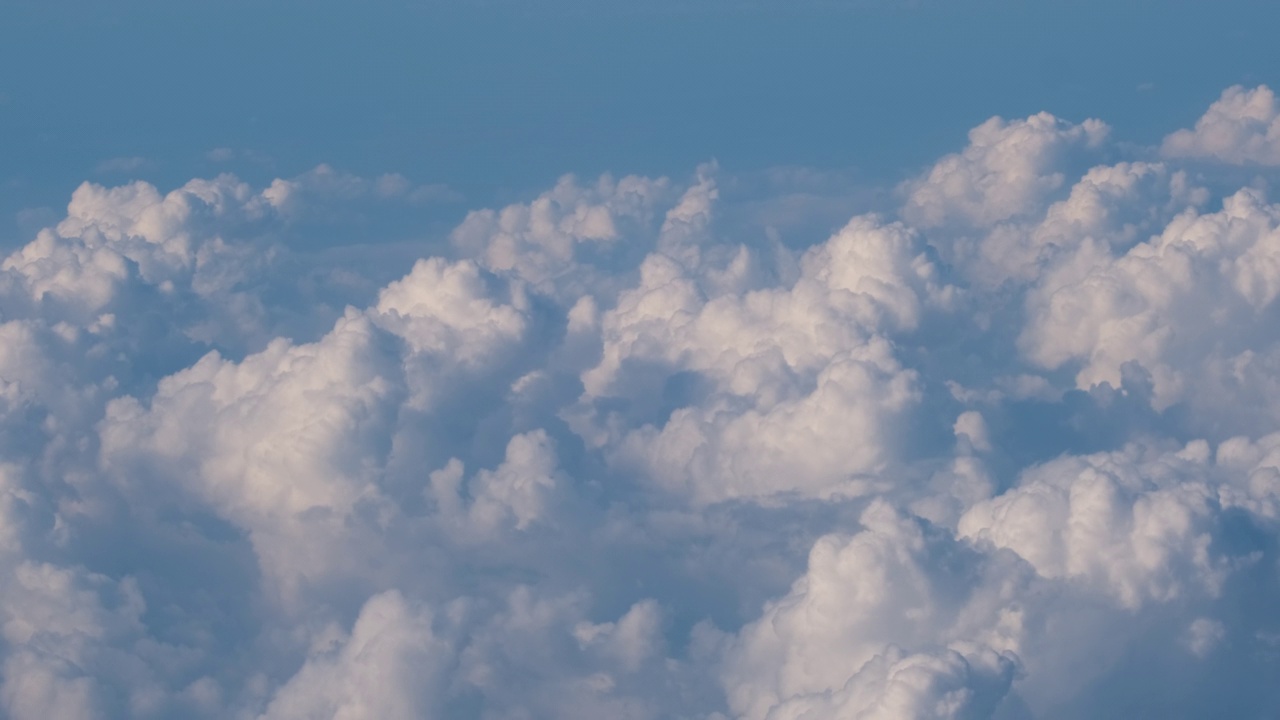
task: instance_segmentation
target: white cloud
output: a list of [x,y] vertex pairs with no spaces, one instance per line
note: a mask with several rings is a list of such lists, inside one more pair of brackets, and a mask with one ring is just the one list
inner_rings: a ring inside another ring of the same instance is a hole
[[415,352],[431,352],[468,364],[479,363],[498,346],[519,338],[525,327],[525,320],[521,312],[522,299],[517,295],[512,306],[491,301],[478,267],[468,262],[452,264],[436,258],[417,262],[406,277],[389,285],[380,292],[376,309],[378,322],[405,338]]
[[[1175,653],[1163,672],[1185,677],[1197,693],[1223,681],[1194,678],[1234,666],[1223,658],[1230,637],[1243,644],[1234,653],[1259,652],[1263,641],[1245,638],[1258,618],[1229,611],[1241,597],[1274,596],[1249,577],[1263,556],[1257,545],[1239,546],[1240,510],[1248,514],[1250,526],[1274,533],[1273,502],[1277,489],[1272,438],[1255,443],[1240,438],[1223,444],[1216,454],[1201,440],[1179,449],[1133,446],[1112,453],[1065,457],[1025,471],[1012,490],[976,503],[959,519],[958,536],[874,500],[861,515],[861,533],[822,537],[812,548],[806,573],[724,646],[724,682],[732,712],[744,718],[879,717],[1003,717],[1000,711],[1037,718],[1069,706],[1080,712],[1113,705],[1098,690],[1119,673],[1133,683],[1132,695],[1140,703],[1145,683],[1166,687],[1169,675],[1149,675],[1141,668],[1157,653]],[[1205,697],[1183,698],[1205,708]]]
[[[110,403],[101,430],[104,458],[132,485],[151,476],[150,482],[177,483],[251,537],[266,575],[288,605],[299,601],[305,583],[322,581],[332,573],[359,575],[382,549],[377,529],[356,520],[362,512],[386,517],[398,514],[380,489],[402,411],[428,408],[455,367],[459,373],[482,366],[495,352],[514,343],[524,328],[521,312],[491,299],[474,264],[421,261],[409,275],[385,288],[376,307],[364,313],[349,308],[332,331],[313,344],[295,345],[282,339],[237,363],[211,352],[192,367],[162,380],[146,405],[129,396]],[[480,524],[491,527],[508,511],[520,528],[538,517],[555,459],[537,434],[512,440],[508,466],[478,476],[472,513]],[[132,492],[149,492],[144,483]]]
[[412,607],[398,592],[390,591],[373,597],[364,605],[348,636],[337,637],[312,650],[304,666],[276,692],[260,720],[289,720],[295,718],[327,717],[345,720],[413,720],[442,717],[439,701],[441,678],[453,655],[451,645],[433,634],[431,613],[426,609]]
[[452,522],[460,522],[482,535],[491,535],[503,527],[513,527],[517,530],[524,530],[534,523],[549,520],[555,496],[565,483],[557,467],[557,456],[544,430],[514,436],[507,446],[505,461],[492,471],[482,470],[469,481],[465,493],[471,500],[469,507],[464,508],[463,465],[455,457],[443,468],[431,473],[427,496],[446,519]]
[[608,268],[609,261],[636,250],[625,246],[639,239],[633,236],[644,229],[654,211],[654,206],[665,193],[667,181],[628,176],[618,180],[605,175],[593,186],[581,186],[573,176],[565,176],[551,189],[527,204],[515,204],[498,211],[485,209],[471,212],[450,236],[455,246],[490,271],[524,280],[541,292],[571,303],[583,294],[607,289],[617,268]]
[[[528,201],[470,213],[450,232],[417,195],[442,192],[393,174],[364,179],[326,167],[258,189],[228,175],[163,192],[147,183],[77,189],[64,218],[38,231],[0,266],[0,574],[0,698],[6,718],[229,717],[885,718],[1094,717],[1125,713],[1252,716],[1276,706],[1279,622],[1271,616],[1280,514],[1280,339],[1272,329],[1280,295],[1280,210],[1258,189],[1222,192],[1235,171],[1207,164],[1191,173],[1116,144],[1107,165],[1083,166],[1108,133],[1097,120],[1073,125],[1044,114],[975,128],[968,146],[902,187],[902,211],[878,216],[852,200],[838,229],[803,242],[751,224],[770,200],[712,163],[683,179],[565,179]],[[419,225],[382,246],[307,233],[357,227],[376,235],[396,218]],[[787,231],[831,226],[791,219]]]
[[390,434],[396,399],[406,394],[397,363],[378,352],[378,332],[366,318],[353,314],[341,320],[332,333],[314,345],[293,346],[281,340],[238,364],[211,353],[191,368],[164,380],[146,407],[132,398],[117,399],[107,409],[102,429],[103,456],[111,466],[119,467],[124,481],[140,485],[132,492],[149,493],[148,483],[177,484],[250,535],[268,579],[292,602],[301,590],[298,584],[336,572],[355,572],[360,561],[349,518],[360,502],[379,503],[374,474],[381,462],[378,437]]
[[621,663],[623,667],[635,670],[647,659],[655,655],[660,641],[661,612],[656,602],[648,600],[635,604],[618,621],[598,624],[586,622],[579,623],[573,631],[581,646],[597,648]]
[[1151,600],[1168,602],[1188,592],[1218,593],[1227,569],[1226,561],[1214,555],[1211,548],[1219,508],[1214,486],[1206,481],[1209,447],[1200,440],[1177,454],[1145,458],[1137,446],[1114,454],[1058,460],[1025,473],[1019,485],[996,498],[975,504],[959,521],[959,534],[1011,549],[1030,563],[1041,576],[1078,578],[1115,596],[1122,605],[1136,608]]
[[957,241],[957,259],[974,279],[989,286],[1011,281],[1019,283],[1033,281],[1044,275],[1047,269],[1071,261],[1089,250],[1127,248],[1151,232],[1155,224],[1168,221],[1177,211],[1203,203],[1207,192],[1191,185],[1183,173],[1171,173],[1160,163],[1126,162],[1110,166],[1105,165],[1092,168],[1072,186],[1067,197],[1050,205],[1044,213],[1020,220],[999,223],[978,239]]
[[263,204],[244,184],[227,175],[211,181],[196,180],[162,197],[154,187],[142,181],[111,189],[86,183],[76,190],[67,209],[67,217],[54,228],[41,231],[34,241],[6,258],[2,267],[20,277],[33,302],[52,297],[84,312],[95,312],[107,304],[132,272],[131,263],[143,282],[171,292],[175,283],[185,282],[206,293],[219,287],[211,273],[219,272],[218,263],[230,250],[208,226],[223,222],[231,226],[262,217]]
[[[1265,318],[1280,291],[1276,244],[1280,234],[1280,211],[1254,191],[1242,190],[1224,200],[1221,211],[1203,214],[1189,208],[1174,218],[1160,234],[1117,255],[1097,246],[1084,247],[1075,258],[1046,274],[1028,298],[1029,319],[1019,343],[1032,362],[1050,369],[1078,360],[1077,386],[1083,389],[1105,382],[1119,388],[1125,363],[1136,363],[1151,375],[1154,385],[1153,403],[1160,409],[1203,392],[1199,401],[1208,406],[1223,404],[1222,390],[1270,354],[1275,339]],[[1261,383],[1245,391],[1238,389],[1227,391],[1239,402],[1252,406],[1257,392],[1268,392]]]
[[1062,155],[1072,148],[1095,148],[1106,139],[1109,129],[1103,122],[1090,119],[1076,126],[1045,112],[1020,120],[1007,121],[996,116],[969,132],[969,144],[963,152],[946,156],[918,179],[905,183],[902,189],[908,197],[902,215],[912,222],[927,229],[954,222],[982,227],[1024,215],[1063,185],[1066,179],[1059,167]]
[[1250,90],[1238,85],[1226,89],[1197,122],[1194,128],[1179,130],[1165,137],[1161,150],[1164,156],[1174,158],[1197,158],[1238,165],[1280,165],[1280,106],[1272,90],[1263,84]]
[[980,452],[991,451],[991,447],[988,427],[981,413],[974,411],[966,411],[959,416],[954,424],[953,429],[958,441],[963,443],[973,451]]
[[955,626],[985,598],[970,596],[969,576],[981,572],[976,556],[955,555],[944,538],[933,536],[915,520],[904,516],[877,500],[860,517],[865,530],[849,539],[831,535],[818,541],[810,554],[808,571],[785,597],[767,606],[761,618],[746,626],[728,652],[725,681],[731,707],[738,716],[749,719],[847,716],[876,718],[979,717],[989,715],[1009,688],[1017,658],[976,642]]
[[[865,475],[879,470],[894,457],[893,429],[918,398],[916,375],[897,362],[891,342],[879,333],[914,329],[926,304],[946,304],[950,291],[939,284],[935,268],[921,252],[916,238],[906,227],[860,216],[822,245],[810,249],[799,260],[800,277],[790,286],[736,290],[726,277],[748,277],[755,257],[744,247],[738,249],[729,266],[706,281],[665,254],[653,254],[642,264],[640,285],[620,295],[617,307],[604,317],[602,362],[582,375],[587,402],[611,396],[635,397],[662,389],[643,386],[646,365],[659,365],[667,377],[683,371],[697,373],[710,387],[703,405],[678,407],[661,426],[646,424],[615,439],[623,462],[644,464],[657,483],[705,502],[790,493],[819,497],[865,491]],[[686,233],[684,220],[668,219],[667,225]],[[692,201],[687,198],[676,208],[680,219]]]

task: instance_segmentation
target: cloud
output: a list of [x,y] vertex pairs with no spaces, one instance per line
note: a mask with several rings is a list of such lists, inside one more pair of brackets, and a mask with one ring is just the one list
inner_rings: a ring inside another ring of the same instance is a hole
[[150,184],[138,182],[112,189],[86,183],[74,192],[65,217],[55,228],[42,231],[34,241],[4,260],[4,268],[20,275],[33,302],[52,298],[93,313],[107,303],[135,266],[140,279],[147,284],[168,288],[181,279],[194,284],[217,283],[208,273],[227,249],[218,238],[199,234],[200,221],[233,223],[255,220],[263,211],[260,201],[251,195],[249,187],[226,175],[212,181],[194,181],[162,197]]
[[950,626],[969,610],[969,575],[982,572],[978,556],[951,549],[947,540],[877,500],[859,518],[865,530],[851,537],[828,536],[817,541],[810,553],[808,570],[787,596],[767,606],[761,618],[745,627],[729,649],[725,679],[730,706],[742,718],[798,718],[827,716],[876,717],[977,717],[988,716],[1008,689],[1016,667],[1016,658],[985,646],[969,644],[969,637],[951,637]]
[[969,132],[969,144],[963,152],[944,157],[924,175],[903,185],[907,198],[903,211],[904,217],[921,227],[935,227],[954,222],[984,226],[1019,216],[1035,209],[1043,199],[1063,185],[1065,178],[1058,168],[1064,154],[1077,148],[1090,149],[1099,146],[1107,137],[1110,128],[1100,121],[1091,119],[1075,126],[1045,112],[1021,120],[991,119]]
[[1280,107],[1272,90],[1263,84],[1250,90],[1238,85],[1226,89],[1221,96],[1196,123],[1194,129],[1181,129],[1167,136],[1161,148],[1161,155],[1172,158],[1187,158],[1208,160],[1235,165],[1252,165],[1269,166],[1280,165]]
[[[1280,533],[1280,340],[1275,333],[1280,212],[1261,187],[1233,187],[1234,170],[1211,164],[1183,170],[1174,156],[1117,143],[1097,165],[1109,128],[1042,115],[982,123],[964,146],[896,188],[852,192],[847,178],[792,170],[764,183],[708,163],[684,177],[565,177],[543,192],[444,221],[444,191],[392,174],[363,178],[326,167],[257,186],[227,174],[163,190],[146,182],[78,187],[65,210],[0,262],[0,574],[0,713],[7,717],[478,718],[1046,718],[1130,715],[1255,717],[1277,706],[1277,563]],[[823,202],[793,204],[796,187]]]
[[261,718],[267,720],[307,717],[327,717],[372,720],[379,718],[402,720],[438,717],[431,707],[439,692],[442,671],[453,655],[448,643],[434,636],[431,625],[432,617],[428,611],[411,607],[399,593],[388,592],[370,598],[361,611],[348,636],[334,638],[324,645],[313,649],[304,666],[277,691]]
[[482,470],[471,479],[466,489],[471,502],[464,508],[463,464],[455,458],[431,475],[428,496],[447,521],[458,524],[460,532],[474,532],[481,536],[491,536],[505,526],[522,531],[534,523],[549,521],[557,490],[562,490],[565,481],[558,469],[558,459],[551,442],[543,430],[512,437],[507,447],[504,462],[492,471]]
[[479,362],[493,351],[494,346],[518,338],[525,329],[525,321],[518,306],[522,302],[518,295],[514,305],[502,305],[491,300],[478,269],[469,262],[453,264],[434,258],[417,262],[408,276],[390,284],[379,293],[376,311],[379,324],[402,336],[416,352],[434,352],[464,363]]
[[[821,537],[811,550],[807,570],[786,595],[766,605],[761,615],[725,644],[724,682],[732,712],[744,718],[865,717],[992,717],[998,707],[1037,718],[1066,702],[1081,712],[1111,705],[1097,694],[1111,672],[1138,684],[1168,682],[1140,671],[1136,657],[1169,643],[1179,661],[1167,664],[1169,674],[1210,673],[1218,684],[1233,662],[1213,653],[1230,636],[1256,652],[1261,644],[1250,628],[1257,619],[1229,611],[1238,597],[1272,593],[1255,584],[1252,568],[1271,552],[1239,539],[1241,525],[1273,528],[1271,501],[1277,486],[1258,477],[1266,451],[1241,438],[1213,450],[1202,440],[1174,449],[1136,446],[1092,456],[1069,456],[1025,471],[1011,490],[974,504],[959,521],[956,534],[875,500],[862,513],[858,534]],[[1063,674],[1085,661],[1094,668],[1069,680]],[[1152,621],[1126,627],[1127,618],[1140,611]],[[1196,707],[1211,707],[1212,700],[1195,696]]]
[[[909,229],[868,216],[856,218],[824,244],[811,249],[797,260],[799,277],[787,285],[749,289],[757,255],[740,246],[725,268],[700,269],[702,250],[689,239],[697,235],[689,226],[704,217],[712,195],[695,187],[669,214],[657,246],[669,248],[646,258],[640,269],[640,286],[620,294],[617,307],[602,319],[603,355],[600,364],[582,374],[587,414],[604,398],[642,396],[663,390],[641,384],[653,364],[667,377],[692,372],[703,382],[701,406],[676,407],[662,423],[644,422],[615,439],[599,433],[597,442],[618,446],[617,462],[642,465],[662,485],[705,502],[788,493],[816,496],[863,492],[864,477],[894,458],[892,430],[918,398],[915,373],[901,366],[883,332],[914,329],[925,304],[945,302],[948,294]],[[698,268],[690,272],[677,257]],[[854,440],[843,445],[834,434]],[[612,418],[603,424],[620,427]]]
[[666,194],[667,181],[630,176],[617,180],[605,175],[593,186],[581,186],[573,176],[566,176],[552,189],[526,204],[514,204],[500,210],[473,210],[451,234],[452,244],[489,271],[525,281],[540,292],[572,303],[585,293],[605,292],[619,261],[624,261],[636,249],[627,246],[634,235],[644,234],[658,201]]
[[1188,398],[1207,411],[1222,412],[1220,388],[1237,395],[1238,401],[1253,406],[1251,395],[1267,391],[1265,382],[1255,383],[1245,392],[1238,384],[1256,363],[1265,363],[1275,340],[1267,330],[1266,318],[1280,290],[1274,255],[1280,211],[1255,191],[1242,190],[1224,199],[1221,211],[1202,214],[1189,208],[1172,220],[1161,233],[1117,255],[1089,246],[1076,259],[1045,275],[1039,288],[1028,295],[1029,320],[1019,342],[1031,361],[1052,369],[1078,359],[1077,385],[1083,389],[1104,382],[1119,388],[1126,365],[1138,367],[1151,376],[1153,404],[1160,410]]
[[1110,455],[1061,459],[1026,473],[1017,488],[972,506],[959,521],[959,534],[1010,549],[1029,562],[1043,578],[1073,577],[1109,592],[1123,605],[1136,608],[1151,600],[1169,601],[1191,591],[1218,592],[1227,566],[1211,552],[1213,526],[1219,511],[1214,487],[1201,481],[1210,448],[1199,441],[1175,455],[1145,461],[1138,447]]
[[340,569],[358,547],[350,535],[348,518],[362,500],[377,503],[378,497],[368,492],[378,458],[369,453],[383,442],[367,445],[375,436],[389,434],[393,400],[405,392],[394,363],[378,352],[378,332],[368,320],[354,314],[342,320],[330,335],[313,345],[294,347],[281,340],[238,364],[211,353],[193,367],[162,381],[147,407],[128,397],[113,401],[106,410],[102,432],[104,460],[123,469],[135,469],[134,483],[154,475],[159,483],[184,483],[198,499],[250,534],[268,581],[291,599],[303,580],[318,580]]
[[1191,185],[1185,174],[1171,171],[1161,164],[1140,162],[1091,167],[1071,188],[1067,197],[1050,205],[1042,216],[1036,215],[1023,220],[998,223],[983,235],[958,241],[956,249],[965,253],[956,259],[974,279],[985,285],[1028,282],[1044,275],[1046,268],[1066,262],[1088,247],[1127,248],[1162,221],[1168,221],[1177,210],[1203,204],[1207,193]]

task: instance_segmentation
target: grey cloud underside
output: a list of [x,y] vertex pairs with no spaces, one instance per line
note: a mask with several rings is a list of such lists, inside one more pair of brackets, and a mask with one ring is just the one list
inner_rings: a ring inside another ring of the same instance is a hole
[[[413,188],[402,176],[361,179],[325,167],[257,189],[227,174],[162,193],[146,183],[77,189],[64,216],[0,264],[0,573],[0,710],[6,718],[744,718],[750,720],[949,718],[1272,717],[1280,707],[1280,414],[1280,209],[1266,189],[1278,157],[1276,100],[1267,88],[1231,88],[1196,125],[1143,152],[1112,145],[1104,122],[1071,123],[1045,114],[975,127],[968,145],[889,193],[897,204],[868,214],[852,203],[834,233],[816,236],[795,214],[832,203],[818,176],[789,170],[763,184],[776,196],[744,200],[721,190],[742,182],[708,164],[686,179],[568,178],[525,204],[472,212],[446,236],[345,263],[341,254],[288,240],[345,212],[403,212],[451,198],[446,187]],[[1247,163],[1258,180],[1221,190]]]

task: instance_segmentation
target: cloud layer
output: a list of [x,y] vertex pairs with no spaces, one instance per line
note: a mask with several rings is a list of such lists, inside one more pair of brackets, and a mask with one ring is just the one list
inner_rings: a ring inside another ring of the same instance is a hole
[[[326,167],[256,188],[228,174],[163,193],[148,183],[77,188],[64,216],[0,262],[0,572],[0,714],[8,718],[742,718],[746,720],[1267,716],[1280,706],[1280,621],[1271,610],[1280,599],[1280,209],[1265,189],[1280,152],[1275,97],[1262,87],[1228,89],[1193,129],[1173,131],[1158,149],[1112,145],[1106,124],[1041,115],[982,123],[963,146],[890,192],[892,207],[850,207],[834,232],[781,243],[776,226],[743,224],[812,191],[817,176],[784,172],[743,211],[729,191],[741,180],[709,164],[686,178],[566,178],[528,202],[470,212],[453,231],[384,254],[361,244],[359,261],[297,238],[345,212],[399,211],[454,199],[445,187],[416,188],[399,175],[364,180]],[[1245,187],[1230,186],[1242,163],[1261,173]]]

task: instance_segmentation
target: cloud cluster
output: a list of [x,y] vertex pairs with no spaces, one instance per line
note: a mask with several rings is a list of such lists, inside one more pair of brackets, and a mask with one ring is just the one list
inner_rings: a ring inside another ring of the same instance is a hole
[[[227,174],[163,193],[147,183],[76,189],[64,217],[0,262],[0,574],[0,716],[8,718],[741,718],[753,720],[1267,715],[1280,705],[1280,619],[1280,421],[1280,210],[1259,182],[1225,191],[1234,162],[1268,173],[1276,104],[1266,87],[1228,90],[1193,129],[1173,132],[1158,152],[1108,145],[1111,130],[1098,120],[992,119],[970,132],[969,144],[891,191],[896,211],[850,205],[836,231],[783,244],[774,226],[741,232],[763,203],[735,216],[731,191],[742,181],[710,164],[686,178],[567,178],[525,202],[471,212],[453,229],[382,254],[361,238],[359,264],[297,235],[339,217],[450,200],[448,191],[389,176],[366,180],[325,167],[257,189]],[[781,199],[812,193],[813,175],[779,173],[770,186]]]
[[1280,165],[1280,107],[1272,90],[1264,85],[1252,89],[1236,86],[1226,89],[1221,96],[1197,122],[1194,129],[1183,129],[1167,135],[1160,150],[1167,157],[1200,159],[1236,165],[1256,165],[1271,166]]

